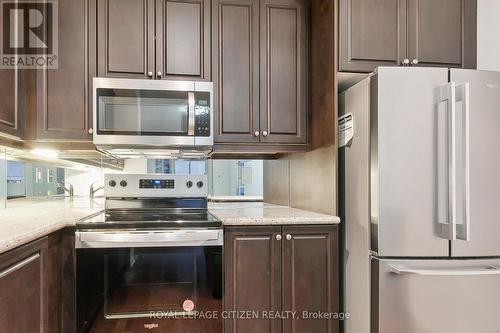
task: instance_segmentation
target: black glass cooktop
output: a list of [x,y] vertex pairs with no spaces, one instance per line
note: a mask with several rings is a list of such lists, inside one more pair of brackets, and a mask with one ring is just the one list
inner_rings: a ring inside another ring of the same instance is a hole
[[82,229],[109,229],[122,228],[126,229],[175,228],[203,228],[207,227],[211,228],[222,227],[221,221],[204,209],[156,209],[154,210],[124,209],[118,210],[105,210],[83,219],[77,222],[77,228]]

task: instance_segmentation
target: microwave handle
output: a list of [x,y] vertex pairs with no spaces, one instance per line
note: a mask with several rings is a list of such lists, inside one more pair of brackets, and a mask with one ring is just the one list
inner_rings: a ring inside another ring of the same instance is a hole
[[195,126],[195,99],[194,92],[188,92],[188,136],[194,136]]

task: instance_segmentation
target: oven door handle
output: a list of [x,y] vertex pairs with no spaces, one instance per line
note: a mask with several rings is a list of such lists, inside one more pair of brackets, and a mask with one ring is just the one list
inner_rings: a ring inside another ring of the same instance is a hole
[[129,247],[164,247],[197,246],[215,246],[223,244],[223,230],[157,230],[155,231],[77,231],[75,234],[75,244],[76,248],[106,248]]

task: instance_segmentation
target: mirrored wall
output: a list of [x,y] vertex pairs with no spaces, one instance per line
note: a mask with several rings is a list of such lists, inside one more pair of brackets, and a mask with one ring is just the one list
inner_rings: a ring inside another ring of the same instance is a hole
[[214,201],[262,201],[263,195],[263,160],[245,160],[183,159],[157,159],[135,158],[122,160],[118,163],[108,161],[105,156],[85,156],[67,155],[51,151],[35,152],[25,152],[0,146],[0,209],[28,200],[34,201],[64,199],[81,200],[91,199],[97,204],[103,203],[104,194],[103,187],[104,174],[109,173],[173,174],[207,174],[209,186],[209,198]]

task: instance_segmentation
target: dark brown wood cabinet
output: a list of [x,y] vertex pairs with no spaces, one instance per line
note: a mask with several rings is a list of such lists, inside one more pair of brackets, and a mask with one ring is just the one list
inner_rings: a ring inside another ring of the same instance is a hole
[[74,257],[74,228],[65,228],[49,235],[9,251],[0,255],[0,327],[2,332],[21,333],[33,332],[48,333],[59,333],[74,332],[75,328],[75,280]]
[[381,0],[377,1],[355,0],[339,0],[339,65],[341,71],[362,72],[370,72],[378,66],[391,65],[399,65],[406,55],[406,17],[407,13],[406,0]]
[[307,81],[306,68],[306,6],[304,0],[261,0],[260,12],[261,32],[260,48],[261,52],[260,65],[260,129],[262,142],[279,143],[306,143],[306,120],[307,116],[306,109],[306,85]]
[[419,66],[433,66],[467,68],[476,69],[476,34],[477,0],[442,0],[438,1],[428,0],[408,0],[408,58],[411,62],[417,60]]
[[[339,305],[338,253],[337,226],[274,226],[230,227],[225,230],[225,311],[257,311],[259,318],[243,319],[235,317],[225,320],[225,333],[266,332],[322,332],[329,333],[338,332],[338,322],[334,320],[314,320],[302,318],[303,311],[312,312],[320,312],[338,313]],[[262,319],[262,311],[295,311],[297,317],[293,319]]]
[[306,16],[306,6],[304,0],[239,0],[235,1],[215,0],[212,7],[212,42],[213,76],[215,96],[216,123],[215,144],[234,143],[280,143],[307,144],[306,67]]
[[20,131],[18,122],[19,110],[16,95],[17,97],[18,85],[18,70],[12,69],[0,69],[0,131],[12,135],[20,135],[19,130]]
[[48,332],[48,304],[46,282],[46,263],[45,252],[47,249],[47,237],[37,241],[0,255],[0,327],[4,330],[12,333],[39,332]]
[[210,77],[210,0],[156,0],[156,74],[157,78],[171,78],[178,77],[182,79],[187,77],[191,78],[204,79]]
[[[283,228],[283,311],[295,311],[300,315],[304,311],[311,313],[321,312],[326,313],[333,313],[338,312],[339,307],[338,244],[336,227],[312,226],[297,227],[293,226]],[[287,333],[300,332],[323,332],[327,333],[338,332],[338,322],[334,320],[316,319],[305,319],[299,320],[284,320],[283,332]]]
[[96,21],[97,29],[97,73],[99,77],[149,78],[153,76],[155,68],[155,0],[97,0]]
[[[281,236],[281,227],[261,227],[245,228],[241,227],[227,230],[225,234],[225,310],[232,311],[281,311],[281,242],[276,239],[277,235]],[[240,319],[235,316],[225,321],[225,333],[262,332],[277,333],[281,332],[282,324],[280,320],[263,319],[262,316],[255,318]]]
[[92,107],[89,80],[93,72],[93,68],[89,58],[89,37],[88,33],[89,13],[89,1],[83,0],[58,0],[58,7],[59,16],[58,23],[58,67],[54,69],[37,70],[36,101],[37,139],[50,139],[74,141],[91,141],[90,129],[92,121]]
[[253,134],[260,129],[259,103],[259,0],[213,0],[212,7],[212,48],[214,93],[215,125],[215,142],[228,143],[232,142],[243,143],[259,143],[259,135]]
[[477,0],[445,0],[441,1],[425,0],[384,0],[374,1],[352,0],[339,0],[339,71],[354,72],[372,72],[377,66],[392,65],[408,65],[476,68],[476,40]]
[[210,79],[210,0],[97,0],[97,72],[99,77],[108,77],[170,79]]

